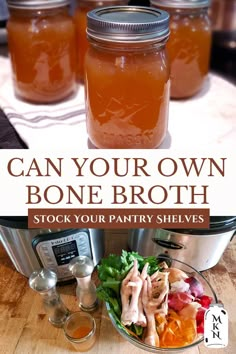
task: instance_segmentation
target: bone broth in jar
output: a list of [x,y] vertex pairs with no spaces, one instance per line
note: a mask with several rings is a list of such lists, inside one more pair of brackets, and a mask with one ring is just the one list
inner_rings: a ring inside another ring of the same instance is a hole
[[7,25],[9,49],[12,67],[14,89],[17,96],[22,99],[35,103],[50,103],[62,100],[74,92],[76,88],[76,51],[75,28],[72,17],[69,16],[68,7],[70,0],[8,0],[8,5],[10,13],[10,17]]
[[156,148],[161,144],[165,137],[167,131],[169,99],[170,77],[169,66],[165,49],[165,45],[169,35],[169,16],[167,12],[146,7],[122,6],[116,6],[93,10],[88,13],[88,26],[87,30],[90,46],[86,55],[85,66],[86,80],[85,84],[87,129],[90,140],[96,148],[125,148],[129,149],[148,148]]
[[76,27],[77,54],[77,77],[78,81],[84,82],[84,60],[86,52],[88,48],[88,44],[86,32],[87,22],[87,13],[91,10],[100,7],[116,5],[127,5],[128,0],[101,0],[103,1],[95,0],[76,0],[76,6],[74,14],[74,20]]
[[209,0],[151,0],[151,6],[169,11],[170,17],[170,37],[167,45],[167,49],[171,66],[171,98],[187,98],[192,96],[201,90],[207,77],[209,66],[211,47],[211,27],[208,14]]

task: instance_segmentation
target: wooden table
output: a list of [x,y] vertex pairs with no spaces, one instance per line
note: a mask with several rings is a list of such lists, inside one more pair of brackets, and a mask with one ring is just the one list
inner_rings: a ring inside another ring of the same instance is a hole
[[[41,297],[29,288],[27,279],[16,271],[1,244],[0,246],[0,353],[3,354],[60,354],[73,353],[74,349],[64,338],[63,330],[53,327],[49,322],[42,305]],[[189,354],[236,354],[236,238],[228,247],[218,264],[213,268],[204,273],[228,311],[229,315],[229,345],[224,349],[208,349],[203,344],[189,351]],[[113,327],[110,321],[103,305],[101,305],[94,315],[97,323],[97,333],[98,339],[95,345],[90,352],[92,354],[141,354],[145,352],[137,348],[126,341],[119,335]],[[106,254],[111,253],[120,253],[122,248],[127,248],[127,232],[115,230],[106,233]],[[58,288],[62,298],[67,307],[74,312],[78,309],[75,296],[75,283]]]

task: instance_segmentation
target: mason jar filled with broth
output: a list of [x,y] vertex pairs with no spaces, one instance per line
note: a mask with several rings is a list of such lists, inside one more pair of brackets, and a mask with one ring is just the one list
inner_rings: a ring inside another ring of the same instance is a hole
[[210,55],[211,51],[211,26],[208,13],[209,0],[150,0],[151,7],[167,10],[170,15],[170,37],[167,45],[167,49],[170,61],[171,69],[171,97],[179,99],[191,97],[201,90],[206,80],[209,68]]
[[87,129],[90,140],[97,148],[155,148],[159,146],[166,135],[168,119],[170,76],[169,65],[165,50],[165,45],[169,35],[169,16],[167,12],[145,7],[123,6],[99,8],[88,13],[88,26],[87,30],[90,46],[87,52],[85,63],[85,69],[86,79],[85,84]]
[[87,22],[87,13],[91,10],[100,7],[116,5],[127,5],[128,0],[101,0],[103,1],[95,0],[77,0],[75,9],[74,14],[74,21],[76,26],[77,56],[77,78],[80,82],[84,83],[84,60],[86,52],[88,48],[88,44],[86,32]]
[[37,0],[33,1],[21,0],[8,0],[8,5],[10,16],[7,25],[9,50],[12,68],[14,89],[17,96],[21,99],[35,103],[51,103],[59,101],[65,98],[71,94],[76,90],[76,49],[75,28],[72,17],[69,15],[68,6],[71,0]]

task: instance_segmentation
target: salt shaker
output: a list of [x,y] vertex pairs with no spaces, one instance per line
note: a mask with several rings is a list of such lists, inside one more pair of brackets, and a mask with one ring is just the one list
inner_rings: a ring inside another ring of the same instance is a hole
[[29,279],[29,285],[33,290],[37,292],[41,295],[43,299],[43,303],[45,310],[49,316],[49,320],[51,324],[57,327],[62,327],[66,319],[70,313],[62,301],[56,289],[57,277],[56,273],[48,269],[43,268],[33,272]]
[[77,281],[76,295],[79,303],[79,307],[84,311],[93,311],[97,306],[96,286],[95,285],[91,278],[92,273],[94,269],[94,265],[92,260],[86,256],[79,256],[74,258],[73,258],[69,264],[69,268],[71,272],[75,277]]

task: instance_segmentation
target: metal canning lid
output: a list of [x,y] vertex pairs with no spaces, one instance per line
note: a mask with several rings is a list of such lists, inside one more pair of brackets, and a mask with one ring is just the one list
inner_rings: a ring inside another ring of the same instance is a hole
[[70,0],[7,0],[7,3],[9,8],[26,9],[47,9],[60,7],[69,5],[70,4]]
[[180,8],[182,9],[187,8],[185,9],[198,8],[209,7],[210,5],[211,0],[150,0],[150,5],[160,6],[172,8]]
[[160,41],[167,38],[169,34],[169,14],[165,11],[148,7],[130,6],[112,6],[108,7],[104,7],[95,9],[87,13],[87,32],[88,36],[99,40],[123,43],[150,42]]

